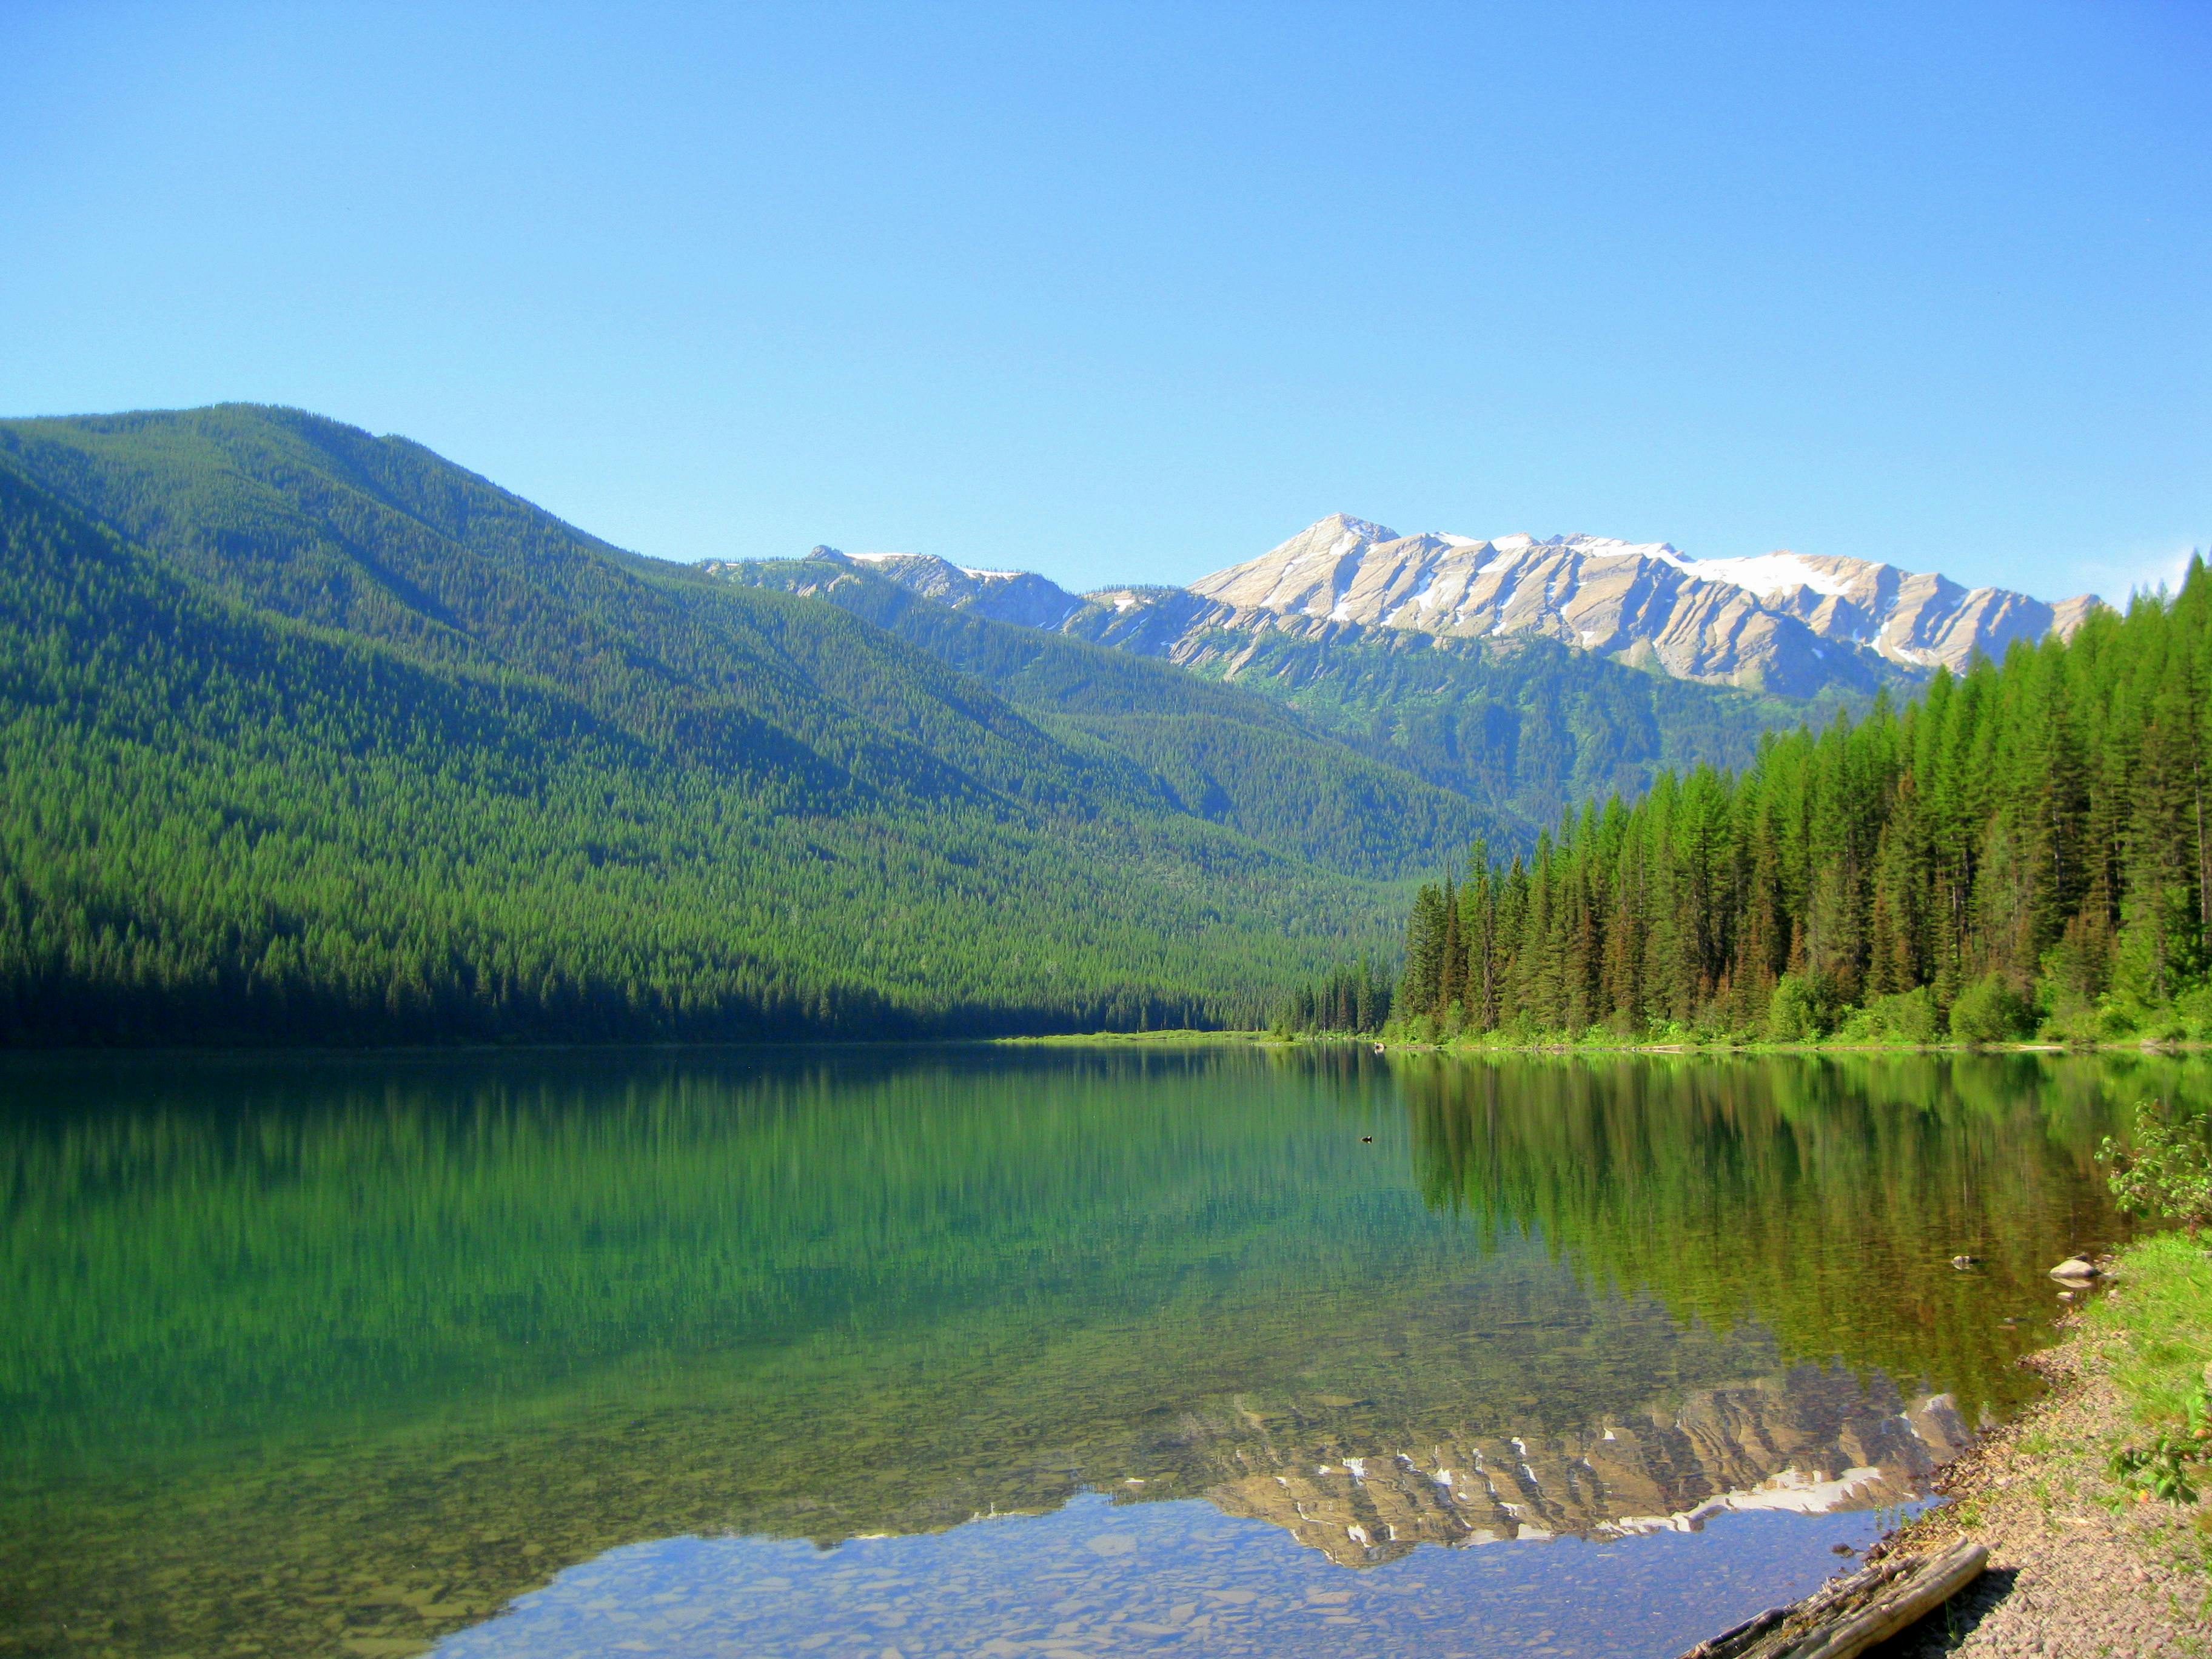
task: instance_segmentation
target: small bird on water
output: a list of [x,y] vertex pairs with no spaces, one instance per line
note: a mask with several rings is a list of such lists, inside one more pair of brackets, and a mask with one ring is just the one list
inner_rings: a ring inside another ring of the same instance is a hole
[[1373,1139],[1371,1135],[1362,1137],[1364,1143],[1371,1143]]

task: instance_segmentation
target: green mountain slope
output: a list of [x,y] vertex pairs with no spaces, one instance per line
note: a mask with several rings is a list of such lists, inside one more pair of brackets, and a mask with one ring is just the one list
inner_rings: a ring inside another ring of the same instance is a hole
[[1348,795],[1293,819],[1285,796],[1208,815],[1196,780],[1171,781],[1191,744],[1146,745],[1085,720],[1201,721],[1206,697],[1032,717],[977,677],[829,603],[734,585],[616,550],[418,447],[292,411],[233,407],[179,414],[0,423],[0,1027],[12,1042],[709,1036],[1021,1030],[1254,1018],[1298,976],[1388,932],[1396,891],[1369,878],[1440,859],[1467,827],[1462,803],[1285,724],[1251,732],[1328,788],[1377,790],[1384,813]]
[[[1128,718],[1138,710],[1097,706],[1097,693],[1136,690],[1147,706],[1161,696],[1209,716],[1181,771],[1164,764],[1176,737],[1141,721],[1127,728],[1132,757],[1218,787],[1232,812],[1264,804],[1280,767],[1252,741],[1256,732],[1282,729],[1332,740],[1339,754],[1421,779],[1472,804],[1472,821],[1493,847],[1526,852],[1572,807],[1609,793],[1640,794],[1661,771],[1702,763],[1732,768],[1750,763],[1762,732],[1865,706],[1865,698],[1838,690],[1808,701],[1675,678],[1540,637],[1473,638],[1347,623],[1284,628],[1248,617],[1221,618],[1221,606],[1189,591],[1168,588],[1110,589],[1080,600],[1035,574],[979,576],[933,556],[849,556],[820,548],[805,560],[709,565],[709,570],[739,582],[827,597],[990,682],[1033,716],[1066,708]],[[1217,753],[1223,719],[1239,727],[1230,755]],[[1119,671],[1085,643],[1146,665]],[[1196,677],[1231,694],[1208,701],[1189,684]],[[1376,805],[1380,817],[1403,818],[1404,804]]]
[[812,609],[757,599],[735,602],[676,567],[618,551],[404,441],[380,439],[295,411],[231,407],[181,414],[0,424],[0,454],[173,568],[252,608],[400,648],[417,662],[536,676],[564,689],[622,729],[699,760],[737,768],[790,804],[820,805],[872,790],[933,798],[975,785],[1054,796],[1081,792],[1066,755],[1026,723],[921,654]]
[[812,559],[713,565],[713,574],[745,587],[821,597],[990,686],[1029,718],[1078,751],[1116,758],[1146,775],[1177,809],[1231,827],[1299,857],[1377,878],[1426,872],[1432,848],[1463,847],[1479,836],[1510,844],[1519,826],[1512,818],[1485,811],[1458,792],[1372,755],[1308,720],[1280,702],[1158,661],[1042,629],[1012,624],[931,602],[896,582],[844,562]]
[[1468,640],[1347,626],[1334,639],[1229,629],[1186,642],[1185,668],[1290,707],[1314,730],[1333,734],[1384,763],[1468,798],[1489,825],[1492,844],[1508,850],[1528,848],[1574,807],[1611,794],[1639,797],[1662,772],[1702,764],[1734,769],[1751,763],[1764,732],[1822,721],[1834,707],[1861,708],[1864,700],[1838,695],[1810,702],[1707,684],[1638,670],[1544,639]]

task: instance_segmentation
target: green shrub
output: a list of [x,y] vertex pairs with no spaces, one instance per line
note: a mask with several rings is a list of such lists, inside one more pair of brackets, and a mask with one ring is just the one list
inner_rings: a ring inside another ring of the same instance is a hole
[[1822,1036],[1828,1023],[1826,1008],[1816,986],[1808,977],[1785,973],[1778,981],[1769,1003],[1765,1035],[1769,1041],[1789,1042],[1815,1041]]
[[2188,1041],[2212,1041],[2212,985],[2205,985],[2181,993],[2175,1000],[2175,1012]]
[[1928,987],[1920,987],[1906,992],[1871,999],[1866,1006],[1855,1012],[1838,1034],[1843,1040],[1856,1042],[1929,1043],[1936,1041],[1941,1032],[1937,1016]]
[[2036,1030],[2039,1038],[2077,1047],[2093,1046],[2105,1036],[2100,1014],[2094,1000],[2076,989],[2047,977],[2037,982],[2036,1002],[2043,1015]]
[[2128,1486],[2170,1503],[2184,1505],[2195,1504],[2200,1494],[2191,1478],[2191,1468],[2212,1455],[2212,1395],[2203,1384],[2185,1400],[2182,1421],[2162,1431],[2148,1446],[2130,1444],[2112,1454],[2107,1472]]
[[2016,1040],[2031,1034],[2034,1028],[2034,1011],[2027,998],[2003,975],[1993,973],[1971,983],[1961,993],[1951,1009],[1949,1023],[1953,1036],[1969,1043],[1978,1044]]
[[2110,1166],[2108,1185],[2118,1206],[2124,1213],[2147,1218],[2164,1218],[2181,1223],[2193,1237],[2206,1220],[2212,1220],[2212,1152],[2208,1152],[2203,1121],[2159,1102],[2143,1101],[2136,1105],[2130,1147],[2123,1150],[2112,1136],[2103,1138],[2097,1160]]
[[2114,993],[2100,999],[2097,1006],[2096,1025],[2100,1038],[2109,1041],[2123,1040],[2138,1034],[2146,1011],[2132,996]]

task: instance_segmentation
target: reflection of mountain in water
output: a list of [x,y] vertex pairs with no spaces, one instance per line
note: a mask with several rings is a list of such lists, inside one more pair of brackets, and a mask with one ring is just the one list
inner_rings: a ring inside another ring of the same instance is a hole
[[1923,1492],[1928,1476],[1964,1448],[1970,1431],[1947,1395],[1906,1403],[1883,1378],[1865,1389],[1846,1372],[1802,1368],[1784,1377],[1693,1391],[1674,1413],[1656,1410],[1577,1433],[1538,1437],[1476,1433],[1360,1457],[1327,1444],[1282,1443],[1255,1415],[1246,1426],[1261,1438],[1221,1449],[1246,1470],[1206,1493],[1225,1512],[1270,1521],[1342,1565],[1364,1565],[1399,1558],[1419,1543],[1470,1544],[1561,1535],[1605,1536],[1666,1528],[1693,1529],[1717,1510],[1763,1508],[1814,1513],[1896,1504]]

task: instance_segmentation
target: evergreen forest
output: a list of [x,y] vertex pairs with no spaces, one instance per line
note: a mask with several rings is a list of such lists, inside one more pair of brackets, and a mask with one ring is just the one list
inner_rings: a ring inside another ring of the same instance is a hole
[[1499,1033],[1504,1039],[1746,1037],[1780,1041],[2097,1040],[2212,1036],[2206,916],[2212,908],[2212,850],[2206,836],[2206,755],[2212,732],[2212,576],[2199,556],[2177,592],[2136,597],[2124,614],[2100,611],[2065,643],[2052,638],[1934,678],[1920,698],[1765,739],[1753,764],[1735,774],[1703,766],[1662,775],[1636,804],[1616,798],[1571,814],[1528,855],[1501,859],[1478,846],[1462,878],[1422,887],[1410,911],[1395,1016],[1406,1031],[1431,1039]]
[[[1097,648],[1061,672],[1120,672],[1123,714],[1043,725],[975,676],[823,600],[743,586],[609,546],[421,447],[296,411],[230,405],[193,412],[0,422],[0,1042],[21,1043],[441,1042],[902,1036],[1256,1024],[1297,980],[1390,938],[1407,878],[1485,827],[1466,799],[1364,757],[1262,701]],[[1263,763],[1206,769],[1204,744],[1247,750]]]
[[[685,567],[620,550],[420,447],[293,410],[228,407],[0,424],[0,1041],[9,1044],[735,1040],[1256,1026],[1427,1035],[2093,1036],[2183,1029],[2204,1017],[2206,578],[1960,677],[1939,675],[1910,706],[1820,711],[1589,663],[1539,641],[1508,653],[1364,641],[1261,641],[1234,676],[947,609],[857,568],[812,560]],[[1602,787],[1613,795],[1536,835],[1535,813]],[[1413,891],[1419,875],[1473,845],[1465,877]]]

